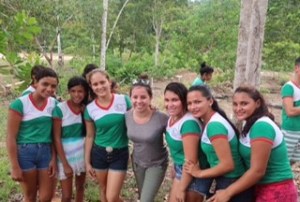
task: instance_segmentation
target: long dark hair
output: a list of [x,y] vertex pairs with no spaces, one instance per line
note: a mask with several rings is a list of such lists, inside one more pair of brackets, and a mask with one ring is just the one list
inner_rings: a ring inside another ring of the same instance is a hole
[[263,96],[262,95],[255,87],[247,85],[244,85],[239,87],[235,90],[234,94],[239,93],[245,93],[252,99],[256,102],[258,101],[260,102],[260,106],[257,108],[255,110],[251,116],[246,120],[246,123],[242,130],[242,136],[246,136],[253,124],[260,118],[264,116],[266,116],[270,118],[270,119],[274,121],[274,116],[273,114],[269,112],[267,105]]
[[239,132],[237,128],[235,126],[227,116],[223,109],[220,108],[217,101],[214,98],[209,88],[205,85],[198,85],[194,86],[191,86],[188,91],[189,92],[197,91],[201,93],[203,97],[207,98],[208,100],[212,99],[213,101],[211,108],[216,112],[220,114],[224,119],[226,119],[231,126],[235,132],[236,135],[239,136]]

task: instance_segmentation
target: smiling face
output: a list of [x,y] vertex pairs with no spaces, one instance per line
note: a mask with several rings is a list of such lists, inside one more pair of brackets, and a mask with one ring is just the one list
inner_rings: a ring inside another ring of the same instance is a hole
[[233,110],[236,117],[239,121],[241,121],[249,119],[254,113],[256,109],[260,107],[260,101],[258,100],[256,101],[250,97],[247,93],[243,92],[238,92],[234,94],[233,99]]
[[199,91],[192,91],[188,93],[187,98],[187,107],[189,112],[191,112],[194,117],[199,118],[203,118],[206,114],[210,112],[213,101],[212,99],[209,99],[203,96],[203,94]]
[[90,77],[90,85],[93,91],[96,95],[98,97],[104,97],[108,96],[111,92],[111,86],[110,82],[107,77],[107,76],[103,74],[100,72],[94,72]]
[[169,91],[167,90],[164,95],[164,100],[165,108],[170,116],[173,117],[177,117],[183,114],[184,112],[183,106],[181,101],[178,95],[171,91]]
[[133,88],[131,92],[131,99],[133,106],[134,110],[138,111],[139,112],[143,112],[149,109],[150,108],[151,100],[152,99],[149,94],[145,88],[146,87],[139,86],[137,86]]
[[86,93],[84,87],[81,85],[77,85],[69,89],[69,91],[70,97],[73,103],[76,104],[81,104],[83,101],[85,97]]
[[54,95],[56,91],[56,89],[58,82],[57,78],[48,76],[50,77],[44,77],[37,81],[35,85],[37,93],[43,98],[47,98]]

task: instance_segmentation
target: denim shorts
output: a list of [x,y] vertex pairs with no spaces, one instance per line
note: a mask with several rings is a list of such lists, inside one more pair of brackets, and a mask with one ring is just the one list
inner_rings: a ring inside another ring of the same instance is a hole
[[[231,198],[230,202],[250,202],[255,201],[254,192],[254,188],[250,188],[238,194]],[[223,189],[225,189],[237,180],[239,178],[237,178],[220,177],[216,178],[216,190]]]
[[[193,178],[192,182],[191,183],[188,188],[189,191],[194,191],[200,193],[200,194],[204,194],[205,196],[209,196],[210,194],[209,192],[213,179],[207,178],[203,179],[197,178]],[[175,171],[175,178],[179,180],[181,179],[182,173],[182,165],[176,165],[176,164],[174,165]]]
[[47,169],[49,168],[49,164],[51,160],[51,144],[43,143],[37,143],[33,144],[19,144],[17,145],[18,153],[18,161],[20,166],[23,171],[40,170]]
[[107,169],[119,171],[125,171],[127,170],[129,155],[128,147],[115,149],[110,149],[113,151],[106,151],[108,150],[104,147],[99,146],[95,144],[94,143],[92,148],[91,155],[91,163],[94,169],[99,170],[107,170]]

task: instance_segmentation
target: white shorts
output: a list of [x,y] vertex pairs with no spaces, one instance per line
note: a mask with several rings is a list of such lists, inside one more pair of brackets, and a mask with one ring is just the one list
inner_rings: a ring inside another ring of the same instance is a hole
[[[78,175],[79,176],[80,174],[85,172],[84,150],[84,146],[85,138],[81,137],[77,137],[75,138],[63,138],[62,141],[63,148],[66,156],[66,158],[70,166],[72,167],[74,175]],[[58,156],[58,178],[59,180],[63,180],[67,179],[67,178],[64,172],[63,165]]]

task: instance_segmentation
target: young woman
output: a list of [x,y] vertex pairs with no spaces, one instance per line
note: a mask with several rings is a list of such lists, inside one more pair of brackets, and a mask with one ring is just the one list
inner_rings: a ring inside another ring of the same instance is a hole
[[288,158],[287,151],[283,135],[279,128],[273,121],[273,115],[270,114],[264,99],[260,93],[254,87],[246,86],[236,88],[233,98],[233,110],[237,119],[245,122],[240,139],[240,145],[239,149],[248,170],[244,174],[241,178],[224,190],[218,191],[214,197],[210,201],[218,202],[221,201],[228,201],[237,194],[256,184],[255,199],[256,202],[272,202],[276,201],[285,202],[297,202],[297,190],[294,184],[292,173]]
[[[211,179],[195,179],[189,174],[184,171],[183,168],[185,161],[190,161],[196,164],[200,159],[200,164],[202,168],[206,168],[208,165],[204,156],[198,155],[201,151],[199,145],[201,130],[200,122],[189,113],[187,113],[187,89],[182,83],[172,82],[167,85],[164,92],[164,97],[165,107],[170,117],[168,123],[166,130],[166,140],[168,144],[171,155],[173,159],[175,171],[175,176],[170,193],[169,200],[170,202],[179,201],[201,201],[206,197],[202,195],[208,195],[211,183]],[[194,192],[200,193],[198,195]]]
[[[209,162],[210,168],[206,169],[200,169],[195,163],[188,161],[185,167],[185,171],[198,178],[216,178],[216,190],[226,188],[240,177],[245,171],[245,169],[238,151],[238,137],[239,132],[237,130],[227,117],[224,111],[220,109],[217,102],[213,98],[210,91],[207,86],[192,86],[189,90],[187,97],[187,103],[189,112],[191,112],[193,116],[201,120],[205,127],[201,139],[201,146]],[[249,191],[236,196],[230,201],[237,202],[243,202],[252,201],[253,194],[250,189]]]
[[151,107],[152,91],[150,86],[141,82],[137,82],[131,87],[130,92],[131,101],[134,109],[129,111],[125,114],[128,137],[133,143],[133,167],[138,187],[141,202],[153,202],[165,175],[168,164],[168,153],[163,140],[168,118],[168,116]]
[[95,177],[98,182],[102,202],[112,202],[121,201],[120,197],[120,193],[126,173],[129,155],[128,152],[128,141],[125,120],[125,112],[131,108],[130,99],[126,96],[119,94],[115,94],[111,93],[111,85],[109,77],[107,73],[98,69],[96,69],[89,73],[88,81],[97,98],[86,107],[84,118],[85,118],[87,134],[85,145],[85,154],[86,170],[90,176]]
[[214,69],[211,67],[205,64],[207,63],[203,62],[200,66],[199,72],[199,76],[197,76],[197,78],[193,81],[192,86],[201,85],[205,85],[206,83],[207,82],[211,80],[213,72],[214,72]]
[[82,202],[84,197],[85,170],[84,151],[84,127],[82,119],[82,113],[85,106],[85,100],[86,102],[89,88],[88,84],[83,77],[72,77],[68,83],[68,90],[70,95],[70,99],[64,102],[59,103],[55,108],[53,112],[53,121],[54,119],[53,130],[56,150],[58,155],[58,178],[61,182],[62,192],[62,202],[71,202],[73,186],[73,176],[75,175],[76,194],[75,201],[78,202]]
[[56,100],[50,96],[55,92],[58,82],[58,78],[55,72],[49,68],[42,68],[35,76],[36,82],[35,86],[36,90],[32,93],[21,97],[12,102],[9,108],[7,131],[7,146],[8,154],[11,165],[11,176],[13,180],[20,182],[24,196],[25,202],[36,201],[37,191],[39,191],[39,201],[46,202],[50,201],[52,196],[52,185],[56,170],[56,157],[54,149],[52,147],[52,112],[56,104]]

